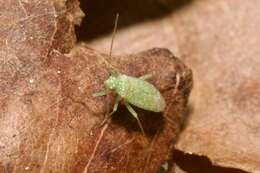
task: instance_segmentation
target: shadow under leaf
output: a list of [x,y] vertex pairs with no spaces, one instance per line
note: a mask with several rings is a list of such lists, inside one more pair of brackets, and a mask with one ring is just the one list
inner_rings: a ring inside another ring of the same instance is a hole
[[119,22],[118,29],[139,23],[154,19],[159,18],[168,14],[173,11],[176,11],[189,4],[193,1],[191,0],[130,0],[94,0],[81,0],[81,8],[84,12],[86,16],[83,20],[81,26],[76,28],[77,37],[79,41],[90,41],[103,35],[112,33],[113,28],[115,19],[116,13],[119,13],[120,17]]

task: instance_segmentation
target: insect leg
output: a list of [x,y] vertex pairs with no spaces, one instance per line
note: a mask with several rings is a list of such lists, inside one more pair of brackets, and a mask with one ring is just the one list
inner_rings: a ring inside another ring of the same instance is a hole
[[119,104],[120,98],[121,100],[120,96],[117,96],[114,106],[112,112],[109,113],[104,119],[100,125],[101,126],[103,126],[106,121],[110,118],[112,114],[114,114],[117,110]]
[[109,113],[109,117],[110,116],[117,111],[117,109],[119,104],[120,98],[121,100],[120,96],[117,96],[114,106],[112,112]]
[[91,95],[94,97],[97,97],[107,95],[107,91],[104,90],[102,91],[97,92]]
[[142,80],[147,80],[151,78],[153,75],[151,74],[148,74],[144,75],[140,77],[138,78]]
[[145,134],[145,133],[141,123],[138,117],[138,115],[135,111],[131,106],[131,105],[126,102],[125,103],[126,107],[129,111],[136,119],[141,130],[144,136]]

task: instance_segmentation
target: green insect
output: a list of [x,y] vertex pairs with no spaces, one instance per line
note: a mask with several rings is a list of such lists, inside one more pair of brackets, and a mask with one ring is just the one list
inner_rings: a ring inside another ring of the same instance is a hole
[[[146,80],[152,77],[151,73],[138,78],[119,73],[120,72],[115,72],[110,75],[108,79],[104,81],[105,88],[106,90],[93,94],[93,96],[102,96],[107,94],[107,91],[113,91],[118,94],[112,111],[108,117],[112,115],[117,110],[119,102],[123,100],[126,107],[129,111],[136,119],[141,130],[143,134],[145,134],[141,123],[136,112],[131,106],[132,105],[141,108],[145,110],[156,112],[161,112],[165,109],[166,103],[163,97],[159,91],[155,86],[148,82]],[[117,26],[118,16],[117,14],[115,24],[114,33],[115,33]],[[111,56],[113,40],[114,34],[113,34],[111,46],[110,51],[110,56]]]

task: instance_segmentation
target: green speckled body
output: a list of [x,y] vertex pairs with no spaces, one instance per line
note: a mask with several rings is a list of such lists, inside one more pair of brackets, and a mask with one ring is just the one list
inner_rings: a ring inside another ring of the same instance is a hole
[[160,93],[153,85],[146,81],[138,78],[127,76],[128,75],[119,74],[118,76],[114,76],[109,78],[105,83],[110,86],[110,88],[115,90],[115,92],[121,96],[127,102],[140,108],[151,111],[156,112],[162,112],[164,109],[166,104],[164,99]]

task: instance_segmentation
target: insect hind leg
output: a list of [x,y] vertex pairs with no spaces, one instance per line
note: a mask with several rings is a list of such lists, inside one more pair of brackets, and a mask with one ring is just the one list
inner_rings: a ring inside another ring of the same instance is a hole
[[134,119],[135,117],[141,130],[144,136],[145,136],[145,133],[141,123],[138,117],[138,115],[135,111],[131,106],[131,105],[126,102],[125,101],[125,105],[126,107],[129,111],[134,117]]
[[139,79],[143,80],[147,80],[151,78],[153,75],[151,74],[145,74],[147,75],[140,76]]

